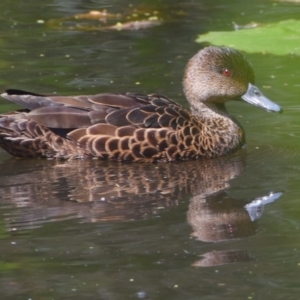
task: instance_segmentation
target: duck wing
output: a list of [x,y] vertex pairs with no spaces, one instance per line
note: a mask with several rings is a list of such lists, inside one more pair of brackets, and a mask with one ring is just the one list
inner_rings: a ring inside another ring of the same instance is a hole
[[190,131],[193,120],[188,112],[178,104],[166,97],[158,94],[144,95],[130,93],[122,94],[110,94],[106,93],[94,95],[66,96],[43,95],[17,90],[9,90],[1,96],[26,108],[12,113],[2,114],[0,121],[0,146],[13,155],[22,156],[59,157],[63,158],[86,157],[95,157],[106,159],[145,161],[162,160],[173,160],[190,155],[196,151],[185,148],[184,143],[190,146],[193,137],[188,136],[198,134]]
[[113,94],[105,93],[94,95],[66,96],[41,95],[24,91],[11,89],[6,91],[2,96],[4,98],[25,107],[28,113],[26,118],[50,129],[57,128],[68,129],[85,128],[97,124],[108,124],[116,127],[129,126],[133,126],[136,128],[157,128],[170,127],[176,130],[178,126],[183,126],[184,122],[190,119],[190,115],[178,104],[166,97],[158,94],[144,95],[130,93],[124,94]]

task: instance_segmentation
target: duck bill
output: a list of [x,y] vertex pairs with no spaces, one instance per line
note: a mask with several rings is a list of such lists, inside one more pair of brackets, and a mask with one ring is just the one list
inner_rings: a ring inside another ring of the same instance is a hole
[[261,108],[271,112],[281,112],[282,108],[278,105],[267,98],[265,97],[257,87],[249,83],[248,89],[246,93],[241,97],[243,100],[253,105]]

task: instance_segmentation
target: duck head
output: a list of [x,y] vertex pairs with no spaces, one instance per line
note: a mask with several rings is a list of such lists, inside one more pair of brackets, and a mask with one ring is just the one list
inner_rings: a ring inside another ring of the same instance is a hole
[[281,112],[282,110],[280,106],[274,103],[262,94],[258,88],[254,84],[254,72],[252,67],[241,52],[231,48],[210,46],[201,50],[191,58],[186,67],[183,83],[184,91],[189,102],[194,110],[199,110],[204,104],[210,106],[214,104],[222,107],[226,101],[233,100],[237,100],[241,99],[251,104],[262,108],[268,111]]

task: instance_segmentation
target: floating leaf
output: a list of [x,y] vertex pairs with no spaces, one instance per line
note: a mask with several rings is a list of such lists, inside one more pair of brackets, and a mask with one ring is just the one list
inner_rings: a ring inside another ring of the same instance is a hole
[[196,42],[208,42],[215,45],[224,45],[239,49],[248,52],[266,52],[278,55],[284,55],[292,53],[300,54],[300,20],[288,20],[275,23],[273,23],[254,28],[253,29],[224,32],[212,32],[202,35],[197,38]]

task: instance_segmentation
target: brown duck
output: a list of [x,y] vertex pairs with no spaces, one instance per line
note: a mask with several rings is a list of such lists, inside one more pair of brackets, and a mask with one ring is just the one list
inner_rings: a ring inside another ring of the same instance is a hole
[[128,93],[122,95],[104,93],[91,96],[47,96],[16,90],[8,90],[1,96],[23,106],[25,109],[10,113],[2,114],[0,118],[0,146],[9,153],[17,157],[72,158],[90,158],[109,159],[121,161],[169,161],[222,156],[237,150],[245,141],[243,128],[226,112],[225,101],[242,99],[249,103],[263,108],[268,111],[280,112],[281,108],[263,95],[254,85],[254,73],[250,64],[241,53],[231,48],[210,46],[201,50],[188,62],[183,81],[184,92],[191,106],[191,113],[167,97],[157,94],[143,95]]

